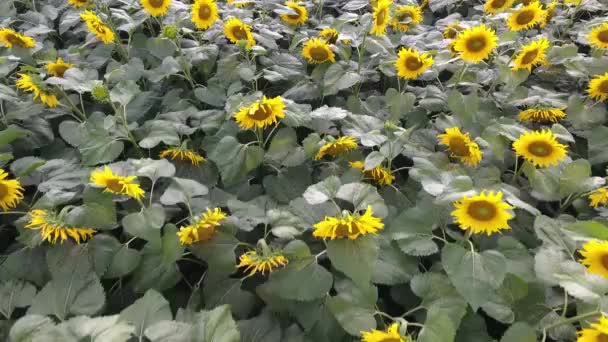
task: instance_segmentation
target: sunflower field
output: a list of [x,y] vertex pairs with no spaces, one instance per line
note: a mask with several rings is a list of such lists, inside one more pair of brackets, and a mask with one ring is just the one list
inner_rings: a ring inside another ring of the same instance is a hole
[[1,0],[0,15],[0,340],[12,342],[514,342],[555,341],[608,342],[608,0],[144,0]]

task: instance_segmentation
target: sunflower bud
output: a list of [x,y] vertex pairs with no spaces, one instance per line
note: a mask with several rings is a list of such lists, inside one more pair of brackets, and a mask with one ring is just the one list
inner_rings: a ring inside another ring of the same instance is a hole
[[171,39],[175,39],[176,38],[178,33],[178,29],[177,26],[173,25],[166,25],[168,26],[164,26],[163,29],[162,34],[167,38]]
[[103,84],[98,84],[93,87],[91,94],[96,101],[101,102],[108,102],[109,100],[109,91],[105,85]]

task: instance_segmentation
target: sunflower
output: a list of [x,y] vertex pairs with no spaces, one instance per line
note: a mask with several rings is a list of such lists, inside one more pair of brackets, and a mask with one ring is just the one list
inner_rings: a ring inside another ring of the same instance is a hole
[[376,5],[374,6],[373,17],[373,25],[370,32],[372,34],[380,36],[385,34],[387,26],[390,20],[390,7],[393,3],[392,0],[378,0]]
[[449,39],[453,39],[457,37],[459,33],[463,31],[464,29],[463,27],[459,25],[459,22],[455,22],[450,24],[444,29],[443,34],[444,38]]
[[213,236],[218,226],[220,226],[221,221],[226,218],[226,214],[219,208],[215,208],[212,210],[207,208],[206,212],[199,217],[195,218],[192,224],[181,228],[177,234],[182,245],[187,245],[210,240]]
[[16,86],[21,89],[27,92],[32,92],[34,95],[34,100],[40,97],[40,101],[45,104],[51,108],[55,107],[60,103],[55,95],[44,90],[40,84],[38,78],[33,77],[30,75],[23,73],[19,73],[18,75],[20,78],[16,82]]
[[518,10],[513,11],[513,12],[507,21],[507,25],[511,31],[518,31],[531,28],[535,26],[544,22],[547,15],[547,11],[543,9],[541,4],[537,1],[533,1],[528,5],[524,6]]
[[396,8],[395,12],[395,16],[391,22],[391,26],[396,29],[406,33],[411,25],[419,24],[423,20],[421,7],[412,5],[401,5]]
[[406,79],[415,79],[426,71],[434,62],[433,57],[426,53],[421,54],[413,48],[402,48],[398,54],[398,58],[394,64],[399,76]]
[[603,23],[603,24],[591,30],[587,37],[588,40],[592,46],[603,49],[608,49],[608,23]]
[[486,13],[493,14],[504,11],[505,10],[511,8],[514,2],[514,0],[487,0],[484,6],[484,10]]
[[455,210],[451,214],[461,229],[468,230],[473,234],[485,234],[490,235],[510,228],[507,221],[513,218],[513,214],[509,210],[515,208],[502,200],[503,193],[491,191],[487,193],[483,190],[480,194],[472,196],[465,196],[458,201],[454,203]]
[[399,323],[392,323],[388,328],[386,332],[374,329],[370,331],[361,331],[362,342],[410,342],[409,338],[401,336],[399,333]]
[[289,0],[284,5],[289,8],[297,14],[284,14],[280,15],[281,20],[289,24],[298,25],[305,24],[308,19],[308,13],[307,9],[296,1]]
[[274,268],[282,267],[288,264],[288,260],[281,252],[269,250],[266,252],[248,251],[240,256],[237,268],[245,267],[244,272],[249,272],[248,276],[252,276],[257,273],[265,274],[266,272],[270,273],[274,271]]
[[567,156],[567,146],[559,143],[553,134],[550,130],[543,130],[541,131],[525,132],[513,143],[513,147],[517,156],[520,156],[536,166],[542,167],[546,167],[557,164]]
[[564,0],[564,3],[571,4],[573,4],[577,6],[581,4],[582,0]]
[[35,47],[35,40],[31,37],[23,35],[9,28],[0,28],[0,42],[3,43],[4,47],[9,48],[16,46],[24,48],[31,48]]
[[55,62],[51,62],[46,65],[45,67],[49,75],[57,77],[63,77],[65,71],[75,66],[74,64],[66,63],[60,58],[58,58]]
[[68,0],[68,3],[76,8],[80,8],[85,6],[88,5],[88,0]]
[[251,3],[247,1],[237,0],[235,3],[235,0],[227,0],[227,3],[233,5],[238,8],[242,8],[245,7]]
[[241,108],[238,112],[234,114],[234,117],[242,129],[263,128],[276,123],[281,119],[285,117],[284,111],[285,105],[283,99],[279,96],[272,98],[268,98],[264,95],[263,98],[246,107]]
[[171,4],[171,0],[140,0],[142,6],[149,15],[156,17],[165,15],[168,11]]
[[230,42],[237,44],[240,41],[246,41],[246,46],[248,50],[256,44],[255,40],[251,31],[252,27],[243,23],[242,21],[236,18],[229,18],[224,27],[224,33]]
[[113,43],[115,38],[114,32],[93,12],[89,10],[84,11],[86,12],[81,13],[80,17],[86,24],[90,32],[94,34],[105,44]]
[[[193,4],[191,12],[191,19],[197,28],[205,30],[211,27],[219,18],[219,13],[217,5],[214,0],[196,0]],[[244,36],[248,37],[246,32]],[[239,38],[237,40],[233,42],[238,42]],[[238,30],[234,32],[239,32]]]
[[604,277],[608,278],[608,241],[591,240],[582,245],[583,249],[579,252],[583,258],[581,263],[586,266],[589,273],[600,275]]
[[579,338],[578,336],[577,342],[601,342],[608,341],[608,319],[603,314],[598,323],[591,324],[589,328],[585,328],[578,332]]
[[5,170],[0,168],[0,206],[4,212],[6,211],[16,207],[16,206],[23,198],[23,192],[24,190],[19,181],[15,179],[7,179],[8,174]]
[[547,26],[555,15],[556,13],[555,9],[558,4],[557,0],[553,0],[547,7],[545,10],[546,11],[545,20],[539,24],[540,28],[543,28]]
[[372,209],[369,205],[363,215],[357,214],[354,215],[346,211],[343,212],[341,217],[330,217],[326,216],[323,221],[319,222],[314,225],[314,229],[313,236],[324,239],[329,238],[332,240],[338,238],[347,238],[352,240],[356,239],[360,236],[370,234],[377,234],[378,231],[385,227],[380,218],[373,216]]
[[469,133],[462,133],[458,127],[446,128],[444,135],[442,134],[438,135],[440,145],[447,146],[450,152],[450,156],[458,159],[466,165],[471,166],[476,166],[482,159],[482,153],[477,143],[471,140]]
[[545,123],[550,122],[554,123],[558,122],[566,117],[566,113],[564,111],[565,108],[532,108],[522,111],[518,115],[518,120],[525,122],[532,122]]
[[350,152],[357,149],[358,145],[355,137],[349,136],[344,136],[329,142],[322,146],[313,159],[319,160],[328,155],[335,158],[336,157]]
[[159,154],[160,158],[164,158],[169,157],[173,160],[185,162],[186,161],[195,166],[202,162],[206,161],[204,157],[197,153],[197,152],[179,147],[173,147],[164,150]]
[[140,200],[146,194],[139,184],[135,183],[136,176],[128,176],[126,177],[114,174],[110,168],[106,166],[103,170],[98,169],[92,172],[90,176],[90,182],[97,186],[104,188],[104,192],[120,195],[125,195]]
[[608,202],[608,188],[599,188],[589,195],[588,197],[591,202],[590,204],[593,208],[597,208],[600,205],[605,206]]
[[533,67],[539,65],[547,65],[546,53],[550,46],[549,41],[543,37],[523,47],[521,52],[515,57],[514,62],[515,65],[511,69],[513,70],[529,69],[530,73]]
[[494,30],[487,27],[483,24],[462,31],[455,39],[454,49],[459,52],[462,59],[469,62],[477,63],[489,57],[492,52],[497,45],[497,37]]
[[390,170],[380,165],[377,166],[372,169],[368,170],[364,170],[364,162],[360,161],[349,162],[349,167],[354,168],[361,170],[365,177],[369,178],[375,181],[379,185],[383,186],[392,184],[395,178],[392,174]]
[[335,55],[327,42],[318,38],[313,38],[306,41],[303,47],[302,52],[302,56],[306,58],[309,63],[316,64],[320,64],[328,61],[334,64],[335,60]]
[[608,97],[608,72],[604,74],[594,77],[589,83],[587,91],[592,98],[596,100],[601,102],[605,101]]
[[29,214],[30,218],[29,223],[24,227],[33,230],[40,230],[42,240],[54,244],[60,239],[60,243],[62,243],[70,237],[79,245],[81,241],[83,242],[94,235],[97,231],[91,228],[71,227],[65,225],[59,216],[46,210],[34,209]]
[[327,42],[327,43],[332,44],[336,43],[337,40],[339,36],[339,32],[335,29],[330,27],[325,27],[327,28],[324,28],[320,31],[318,36]]

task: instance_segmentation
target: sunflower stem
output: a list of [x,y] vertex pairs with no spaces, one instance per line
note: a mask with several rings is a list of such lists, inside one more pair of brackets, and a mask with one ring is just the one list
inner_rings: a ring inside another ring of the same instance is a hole
[[543,328],[543,331],[547,331],[555,328],[560,326],[576,322],[589,318],[590,318],[603,313],[599,310],[595,310],[595,311],[590,312],[571,317],[552,324],[547,326]]
[[518,168],[518,162],[519,158],[516,157],[515,162],[513,173],[513,176],[511,180],[511,184],[515,184],[515,181],[516,183],[518,177],[523,169],[523,166]]

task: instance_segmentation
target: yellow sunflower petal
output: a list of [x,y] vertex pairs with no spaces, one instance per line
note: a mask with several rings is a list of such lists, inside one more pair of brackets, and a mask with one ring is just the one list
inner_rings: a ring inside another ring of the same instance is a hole
[[140,0],[141,5],[148,14],[155,17],[162,16],[166,14],[171,4],[171,0]]
[[285,106],[283,99],[279,96],[272,98],[267,98],[264,96],[263,98],[246,107],[241,108],[238,112],[233,115],[235,119],[242,129],[263,128],[276,123],[285,116],[284,110]]
[[325,239],[347,238],[353,240],[363,235],[374,234],[383,229],[384,225],[380,218],[373,216],[372,210],[369,205],[366,211],[363,215],[344,213],[342,217],[325,217],[323,221],[319,222],[314,225],[314,229],[313,236]]
[[423,20],[421,7],[417,6],[409,5],[401,5],[396,8],[394,17],[391,22],[391,26],[396,29],[402,32],[407,32],[410,26],[418,24]]
[[604,74],[594,77],[589,83],[587,91],[592,98],[598,101],[602,102],[608,100],[608,72]]
[[374,7],[373,16],[373,23],[371,28],[370,33],[378,36],[385,35],[387,26],[390,20],[390,7],[394,1],[390,0],[378,0]]
[[104,188],[104,191],[114,194],[123,195],[134,198],[138,200],[142,198],[145,193],[143,189],[141,189],[140,185],[134,182],[136,180],[136,176],[132,176],[126,177],[114,174],[110,168],[106,166],[103,170],[99,169],[93,171],[90,176],[90,182],[96,186]]
[[398,54],[398,58],[395,63],[395,67],[397,71],[398,76],[407,79],[415,79],[426,71],[430,67],[434,64],[433,57],[426,53],[421,54],[413,48],[402,48]]
[[485,4],[484,5],[484,10],[486,13],[493,14],[504,11],[507,9],[511,8],[514,2],[514,0],[487,0]]
[[603,49],[608,49],[608,23],[603,23],[603,24],[591,30],[587,37],[590,44],[595,47]]
[[515,208],[502,200],[502,192],[487,192],[483,191],[481,194],[470,197],[466,196],[454,203],[455,210],[451,214],[461,229],[466,230],[470,230],[472,234],[482,234],[484,233],[488,235],[509,229],[508,220],[512,219],[513,215],[509,210]]
[[438,135],[439,144],[447,146],[450,152],[450,156],[459,160],[469,166],[476,166],[482,161],[482,153],[477,143],[471,140],[468,133],[462,133],[458,127],[452,127],[445,130],[446,133]]
[[522,111],[518,115],[518,120],[525,122],[531,122],[546,123],[550,122],[554,123],[558,122],[566,117],[566,113],[565,113],[563,108],[532,108]]
[[109,26],[108,26],[93,12],[89,10],[84,11],[86,12],[81,13],[80,17],[86,24],[89,31],[97,36],[97,38],[105,44],[109,44],[114,42],[115,37],[114,33]]
[[316,64],[320,64],[326,62],[335,63],[335,55],[331,48],[327,42],[318,38],[313,38],[305,41],[302,51],[302,56],[306,58],[309,63]]
[[255,40],[251,31],[252,27],[243,23],[242,21],[236,18],[229,18],[224,27],[224,33],[229,41],[236,44],[240,41],[245,41],[247,49],[249,49],[255,45]]
[[0,168],[0,206],[3,211],[7,211],[16,207],[19,202],[24,198],[23,193],[24,189],[21,185],[19,181],[15,179],[7,179],[9,175],[5,170]]
[[547,65],[546,53],[550,46],[549,40],[543,37],[523,47],[521,52],[515,57],[514,62],[513,70],[528,69],[526,70],[531,71],[534,66],[543,65]]
[[513,143],[513,147],[517,156],[522,157],[536,166],[543,167],[547,167],[552,165],[556,165],[566,157],[567,153],[567,146],[559,143],[556,138],[550,130],[543,130],[541,131],[525,132]]
[[188,162],[193,165],[198,165],[202,162],[204,162],[207,160],[197,152],[177,147],[173,148],[169,148],[162,151],[159,156],[160,158],[164,158],[168,157],[173,160],[185,162]]
[[[191,12],[191,19],[197,28],[205,30],[211,27],[219,18],[219,13],[217,5],[214,0],[196,0],[193,4]],[[245,32],[245,36],[247,41],[247,35]]]
[[399,334],[399,323],[393,323],[384,331],[374,329],[370,331],[361,331],[361,341],[364,342],[409,342],[409,339],[404,337]]
[[9,28],[0,28],[0,41],[6,48],[10,48],[14,46],[25,48],[31,48],[35,47],[35,40],[31,37],[23,35]]
[[580,262],[587,267],[588,272],[600,275],[608,278],[608,241],[591,240],[591,241],[584,243],[582,247],[583,249],[579,252],[583,258]]
[[483,24],[478,26],[464,30],[455,38],[454,49],[459,52],[461,58],[466,61],[476,63],[488,58],[492,53],[497,44],[497,37],[494,30],[490,29]]
[[348,136],[344,136],[339,138],[334,141],[329,142],[322,146],[317,153],[314,158],[315,160],[319,160],[326,156],[336,157],[350,152],[357,149],[358,145],[355,137]]
[[61,58],[59,58],[54,62],[52,62],[48,63],[45,67],[49,75],[57,77],[63,77],[65,71],[75,66],[74,64],[64,62]]
[[507,24],[508,28],[512,31],[518,31],[531,28],[544,22],[547,15],[547,11],[543,9],[542,5],[538,1],[534,1],[527,5],[522,7],[518,10],[514,10],[509,18],[508,17]]
[[281,20],[289,24],[298,25],[305,24],[308,19],[308,13],[307,8],[301,5],[296,1],[289,0],[284,5],[289,8],[295,12],[295,14],[283,14],[280,16]]

